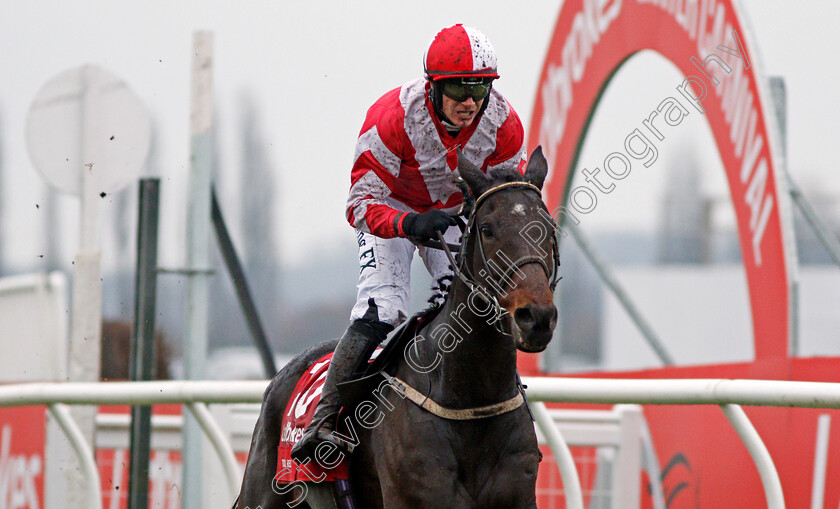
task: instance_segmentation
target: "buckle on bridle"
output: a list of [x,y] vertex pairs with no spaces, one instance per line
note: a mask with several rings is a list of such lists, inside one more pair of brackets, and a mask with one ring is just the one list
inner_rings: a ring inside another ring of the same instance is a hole
[[406,388],[404,384],[400,381],[383,370],[381,370],[380,373],[386,380],[391,387],[404,399],[407,395]]

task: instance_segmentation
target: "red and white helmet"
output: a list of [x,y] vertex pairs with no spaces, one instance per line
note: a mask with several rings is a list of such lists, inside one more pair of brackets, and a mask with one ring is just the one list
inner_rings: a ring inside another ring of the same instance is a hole
[[442,79],[462,77],[487,78],[493,79],[498,78],[496,53],[486,36],[477,29],[460,24],[442,29],[431,42],[424,57],[424,69],[427,79],[434,81]]

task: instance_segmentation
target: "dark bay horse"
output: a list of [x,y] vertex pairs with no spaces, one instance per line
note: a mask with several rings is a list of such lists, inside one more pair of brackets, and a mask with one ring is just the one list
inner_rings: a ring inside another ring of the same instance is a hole
[[[449,295],[440,312],[408,343],[388,372],[360,418],[359,405],[355,406],[357,443],[349,464],[354,496],[358,508],[443,508],[520,509],[536,508],[535,484],[540,456],[532,420],[523,398],[516,370],[517,351],[540,352],[549,344],[558,315],[552,298],[558,266],[555,227],[539,194],[546,175],[546,161],[539,147],[531,156],[524,177],[517,172],[494,172],[490,178],[460,157],[459,172],[474,199]],[[310,483],[309,497],[302,503],[301,490],[287,490],[273,483],[283,414],[297,380],[311,364],[335,347],[335,340],[311,348],[290,362],[268,385],[254,434],[237,508],[337,507],[322,483]]]

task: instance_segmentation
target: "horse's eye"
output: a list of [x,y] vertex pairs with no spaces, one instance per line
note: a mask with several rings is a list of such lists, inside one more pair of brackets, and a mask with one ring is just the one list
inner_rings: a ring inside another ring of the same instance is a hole
[[489,224],[482,224],[480,227],[480,231],[482,235],[486,237],[491,238],[493,237],[493,231]]

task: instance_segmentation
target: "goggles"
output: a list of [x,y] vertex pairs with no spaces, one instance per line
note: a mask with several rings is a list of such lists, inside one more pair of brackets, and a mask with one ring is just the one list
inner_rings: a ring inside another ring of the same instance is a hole
[[476,103],[488,96],[492,86],[492,80],[485,81],[481,79],[476,80],[467,78],[441,80],[442,89],[442,93],[451,99],[457,102],[461,102],[466,101],[471,96]]

